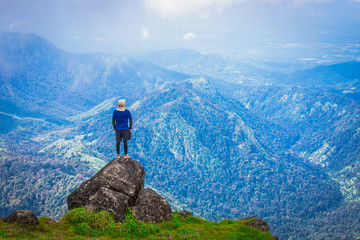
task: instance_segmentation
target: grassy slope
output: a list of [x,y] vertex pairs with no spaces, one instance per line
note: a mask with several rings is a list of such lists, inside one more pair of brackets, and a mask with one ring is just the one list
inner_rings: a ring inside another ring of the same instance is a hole
[[123,223],[115,223],[111,215],[106,212],[93,213],[84,209],[74,209],[67,213],[60,222],[55,222],[45,217],[39,217],[40,224],[36,226],[23,227],[15,224],[9,224],[0,219],[0,239],[6,238],[7,239],[110,239],[114,238],[119,239],[247,239],[252,240],[269,239],[273,239],[271,233],[262,231],[252,226],[245,225],[245,223],[253,220],[224,220],[220,222],[210,222],[197,217],[191,216],[185,219],[178,213],[173,213],[173,220],[156,224],[147,224],[137,221],[129,211]]

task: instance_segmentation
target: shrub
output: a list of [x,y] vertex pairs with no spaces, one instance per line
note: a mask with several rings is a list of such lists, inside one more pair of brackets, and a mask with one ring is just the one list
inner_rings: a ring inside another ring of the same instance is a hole
[[157,226],[153,224],[148,224],[138,221],[132,214],[132,213],[131,209],[129,209],[122,224],[121,223],[121,227],[124,233],[129,236],[141,237],[145,237],[155,233],[159,231],[159,230]]
[[84,208],[77,208],[70,211],[63,217],[63,221],[73,225],[80,225],[84,227],[87,226],[91,229],[104,230],[110,226],[114,225],[114,217],[109,213],[105,211],[101,211],[96,213],[92,211],[88,210]]

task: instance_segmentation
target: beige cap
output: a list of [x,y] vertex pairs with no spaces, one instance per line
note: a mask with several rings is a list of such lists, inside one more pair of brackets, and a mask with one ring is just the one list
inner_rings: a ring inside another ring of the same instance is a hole
[[120,111],[125,111],[125,99],[121,99],[118,101],[118,105],[117,110]]

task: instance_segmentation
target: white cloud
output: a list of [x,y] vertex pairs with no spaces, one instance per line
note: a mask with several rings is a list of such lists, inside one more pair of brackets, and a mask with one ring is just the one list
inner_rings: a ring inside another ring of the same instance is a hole
[[295,5],[296,4],[311,3],[328,3],[336,1],[334,0],[294,0]]
[[234,4],[244,2],[247,0],[143,0],[145,7],[149,10],[154,12],[158,14],[164,18],[171,18],[184,17],[189,15],[193,15],[205,18],[209,16],[213,12],[221,13],[224,9],[228,8]]
[[[285,2],[291,3],[291,2],[296,4],[309,3],[328,3],[336,1],[337,0],[254,0],[254,2],[258,2],[269,3],[278,3]],[[360,1],[360,0],[353,0],[356,1]]]
[[283,46],[281,47],[286,48],[305,48],[306,46],[306,45],[299,43],[286,43],[281,45]]
[[[337,0],[142,0],[144,5],[146,9],[159,15],[163,18],[180,18],[190,16],[194,16],[202,18],[206,18],[214,13],[221,14],[224,10],[236,5],[249,3],[262,4],[266,3],[271,4],[280,4],[287,3],[292,4],[296,6],[302,6],[303,4],[320,3],[329,3]],[[360,0],[350,0],[353,1],[360,2]]]
[[12,31],[17,28],[17,27],[26,23],[26,21],[19,20],[21,21],[16,21],[10,24],[8,27],[9,30]]
[[149,28],[143,28],[141,32],[142,37],[145,39],[147,39],[150,35]]
[[104,38],[100,37],[96,37],[94,40],[97,42],[106,42],[108,41]]
[[187,41],[189,41],[197,36],[193,33],[191,32],[184,34],[183,39]]

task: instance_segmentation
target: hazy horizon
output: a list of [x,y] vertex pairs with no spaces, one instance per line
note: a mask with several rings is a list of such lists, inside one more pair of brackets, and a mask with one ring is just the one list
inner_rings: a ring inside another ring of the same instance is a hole
[[0,31],[33,33],[47,39],[63,50],[76,53],[91,53],[98,52],[132,54],[140,54],[156,50],[186,48],[204,53],[219,54],[239,58],[246,58],[267,61],[310,61],[322,63],[347,60],[359,60],[360,44],[360,16],[360,0],[255,0],[190,0],[186,1],[164,0],[107,1],[106,3],[94,0],[37,0],[33,1],[19,0],[10,1],[0,0]]

